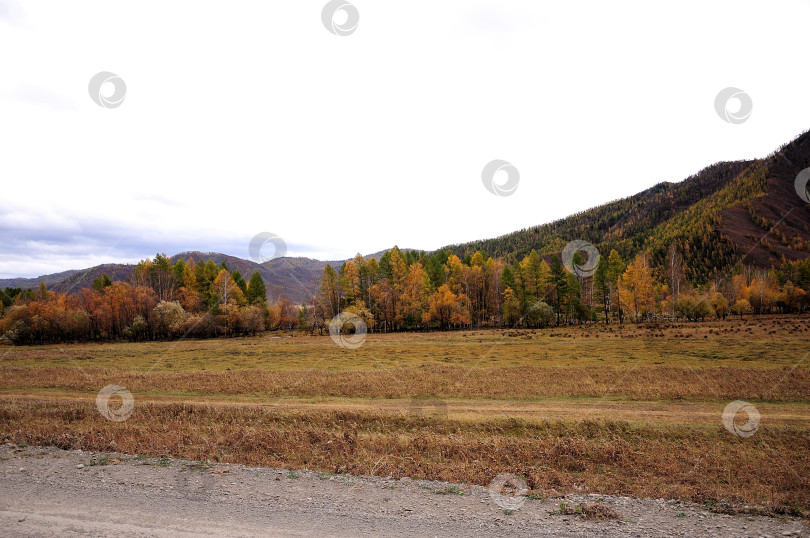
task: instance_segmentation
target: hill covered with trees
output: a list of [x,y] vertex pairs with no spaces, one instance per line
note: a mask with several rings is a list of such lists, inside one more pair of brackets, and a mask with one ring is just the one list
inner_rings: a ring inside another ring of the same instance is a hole
[[763,268],[778,266],[785,260],[800,260],[810,254],[810,211],[794,190],[794,180],[799,172],[810,165],[810,131],[801,135],[766,158],[761,160],[716,163],[679,183],[662,183],[636,195],[602,205],[551,223],[518,231],[496,238],[449,246],[448,250],[464,260],[478,251],[510,261],[520,260],[533,249],[546,258],[559,253],[569,241],[576,239],[588,241],[604,254],[615,249],[623,258],[630,258],[642,250],[648,251],[654,268],[661,274],[669,247],[673,244],[684,257],[688,281],[700,285],[729,274],[741,263]]

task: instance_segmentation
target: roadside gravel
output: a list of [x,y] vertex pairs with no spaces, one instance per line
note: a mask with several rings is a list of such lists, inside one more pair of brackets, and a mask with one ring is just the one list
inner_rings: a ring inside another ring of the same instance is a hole
[[[697,505],[666,500],[572,494],[558,499],[526,499],[521,508],[511,513],[496,504],[485,487],[405,479],[328,475],[307,471],[220,464],[211,465],[172,459],[143,458],[119,454],[66,451],[55,448],[21,447],[0,444],[0,527],[4,536],[301,536],[504,536],[753,537],[810,536],[810,528],[803,519],[714,514]],[[561,502],[572,506],[597,502],[612,508],[620,520],[587,521],[576,515],[557,515]]]

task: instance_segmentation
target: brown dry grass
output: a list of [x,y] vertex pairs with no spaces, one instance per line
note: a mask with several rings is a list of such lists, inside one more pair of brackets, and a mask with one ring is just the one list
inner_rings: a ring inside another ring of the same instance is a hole
[[761,427],[755,436],[744,440],[728,433],[720,426],[635,426],[619,421],[544,422],[536,425],[513,419],[472,422],[392,414],[325,411],[292,413],[255,407],[149,403],[140,405],[127,421],[119,423],[104,420],[91,402],[58,403],[26,399],[6,401],[0,409],[0,429],[3,441],[100,451],[117,450],[125,453],[313,469],[323,472],[415,477],[485,485],[501,471],[523,475],[531,489],[547,492],[570,491],[676,498],[705,502],[760,505],[772,509],[795,512],[810,508],[810,440],[806,430],[787,427]]
[[[136,394],[136,405],[151,403],[184,403],[197,405],[206,404],[254,407],[300,413],[319,411],[402,414],[450,418],[459,421],[477,421],[510,418],[520,419],[528,422],[593,420],[624,421],[633,424],[670,424],[717,425],[727,401],[659,401],[619,400],[603,398],[549,399],[531,401],[466,399],[453,400],[433,399],[392,399],[298,398],[288,397],[273,399],[258,398],[253,395],[227,396],[161,396]],[[810,405],[805,403],[757,402],[756,406],[761,414],[761,424],[771,426],[810,427]],[[19,391],[0,391],[0,407],[5,401],[26,399],[73,402],[79,401],[92,402],[95,395],[81,392],[27,389]]]
[[397,368],[356,371],[307,370],[301,371],[245,370],[219,372],[153,372],[147,373],[89,368],[38,368],[0,367],[0,389],[59,389],[93,392],[110,383],[121,385],[134,393],[150,394],[213,395],[253,395],[265,398],[292,397],[401,398],[417,397],[501,399],[526,399],[572,397],[609,397],[636,400],[668,400],[685,399],[734,400],[743,395],[748,399],[778,401],[801,401],[810,393],[810,369],[803,367],[772,369],[714,368],[693,368],[654,366],[620,369],[607,366],[582,368],[526,366],[473,369],[458,366],[428,365],[417,368]]
[[354,371],[442,366],[485,368],[528,366],[552,368],[585,368],[609,366],[617,369],[656,366],[684,368],[740,368],[748,370],[792,367],[809,351],[807,318],[793,316],[706,323],[611,326],[597,325],[536,330],[487,330],[441,333],[370,334],[361,348],[354,350],[339,349],[327,336],[277,337],[269,334],[262,337],[134,343],[93,343],[33,346],[0,346],[0,367],[54,367],[78,369],[95,368],[133,372],[211,372],[245,370],[299,371],[315,370]]

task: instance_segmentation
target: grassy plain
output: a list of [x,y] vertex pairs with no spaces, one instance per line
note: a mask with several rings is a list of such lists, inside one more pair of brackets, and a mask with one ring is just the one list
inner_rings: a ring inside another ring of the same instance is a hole
[[[321,472],[406,476],[485,484],[502,471],[523,475],[532,489],[545,496],[572,491],[689,499],[722,508],[798,513],[810,511],[810,326],[805,317],[777,317],[694,324],[591,326],[537,330],[483,330],[442,333],[371,334],[359,350],[340,349],[329,337],[267,335],[254,338],[0,348],[0,439],[12,442],[195,459],[310,468]],[[121,385],[134,394],[133,415],[123,422],[108,421],[95,408],[96,393],[107,384]],[[749,401],[759,410],[762,419],[755,434],[745,439],[729,433],[720,422],[724,407],[733,400]]]

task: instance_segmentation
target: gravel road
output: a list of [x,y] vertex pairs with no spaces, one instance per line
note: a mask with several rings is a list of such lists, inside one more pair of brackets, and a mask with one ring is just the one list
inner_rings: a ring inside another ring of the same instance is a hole
[[[521,508],[511,512],[496,504],[484,487],[426,481],[325,475],[314,472],[220,464],[202,465],[180,460],[135,457],[109,453],[105,454],[0,444],[0,533],[5,536],[294,536],[301,537],[324,536],[606,536],[698,536],[702,537],[749,536],[810,536],[808,524],[800,519],[720,515],[708,512],[700,506],[672,501],[572,494],[562,499],[525,500]],[[574,505],[599,501],[619,514],[620,520],[587,521],[577,516],[552,514],[564,502]]]

